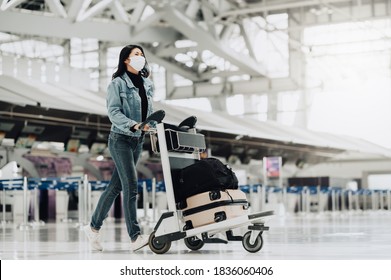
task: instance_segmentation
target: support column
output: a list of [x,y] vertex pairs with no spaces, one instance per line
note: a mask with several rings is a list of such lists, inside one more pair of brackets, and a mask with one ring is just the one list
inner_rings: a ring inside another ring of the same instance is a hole
[[268,107],[267,116],[267,120],[270,120],[277,121],[278,113],[278,94],[274,92],[270,93],[268,93]]
[[294,125],[297,126],[306,128],[308,123],[308,111],[307,113],[308,95],[309,94],[305,88],[305,65],[304,63],[305,57],[302,51],[302,40],[303,32],[302,28],[299,28],[302,24],[305,12],[301,8],[299,13],[289,12],[289,17],[288,21],[289,27],[289,58],[290,76],[293,81],[298,85],[298,87],[303,89],[300,95],[298,106],[298,110],[295,115]]
[[63,45],[64,49],[64,55],[63,53],[64,58],[64,62],[63,65],[67,67],[70,67],[71,55],[71,44],[70,39],[67,39]]
[[165,99],[170,99],[172,95],[173,95],[175,91],[175,87],[173,78],[173,74],[171,70],[166,69],[165,74],[166,93]]
[[103,42],[99,41],[98,45],[99,45],[98,49],[99,49],[98,53],[99,57],[99,63],[98,70],[99,74],[98,83],[98,88],[99,92],[106,92],[107,86],[108,86],[109,78],[107,75],[107,46],[108,45]]
[[217,96],[218,97],[210,97],[209,100],[211,104],[212,110],[212,111],[216,111],[227,112],[226,96],[225,95],[221,97]]

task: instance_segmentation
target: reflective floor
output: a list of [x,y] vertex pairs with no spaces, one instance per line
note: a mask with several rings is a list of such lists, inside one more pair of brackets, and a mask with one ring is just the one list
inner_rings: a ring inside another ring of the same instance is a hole
[[[241,259],[288,260],[387,260],[391,259],[391,212],[376,212],[356,213],[318,214],[273,216],[264,224],[270,227],[269,231],[263,233],[264,244],[262,249],[256,253],[250,253],[245,250],[240,241],[232,241],[227,244],[206,244],[199,251],[191,251],[184,244],[183,240],[173,242],[171,248],[167,253],[159,255],[152,252],[148,246],[137,252],[129,252],[129,241],[123,221],[118,222],[106,221],[102,230],[104,236],[103,240],[104,252],[91,251],[89,244],[77,222],[69,222],[47,223],[39,225],[31,225],[27,228],[23,229],[12,223],[3,223],[1,227],[1,243],[0,258],[4,260],[20,259],[31,260],[35,259],[40,260],[121,260],[138,259],[142,260],[177,259]],[[142,225],[145,232],[150,232],[154,224],[143,221]],[[237,228],[235,234],[244,234],[245,228]]]

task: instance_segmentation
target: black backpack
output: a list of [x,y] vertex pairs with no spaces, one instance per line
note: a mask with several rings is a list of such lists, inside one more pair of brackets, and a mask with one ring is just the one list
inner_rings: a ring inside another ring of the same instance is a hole
[[195,163],[182,169],[178,173],[178,183],[176,188],[174,188],[175,196],[175,201],[184,201],[186,198],[196,194],[213,190],[238,189],[238,180],[235,174],[227,164],[224,164],[219,160],[215,158],[206,158],[195,162]]

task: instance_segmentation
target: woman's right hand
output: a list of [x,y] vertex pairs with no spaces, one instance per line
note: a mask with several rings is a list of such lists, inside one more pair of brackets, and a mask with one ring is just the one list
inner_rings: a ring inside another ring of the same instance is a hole
[[[150,128],[149,124],[148,124],[144,125],[144,126],[142,130],[144,131],[148,131]],[[142,123],[139,123],[135,125],[134,128],[136,130],[140,130],[140,127]]]

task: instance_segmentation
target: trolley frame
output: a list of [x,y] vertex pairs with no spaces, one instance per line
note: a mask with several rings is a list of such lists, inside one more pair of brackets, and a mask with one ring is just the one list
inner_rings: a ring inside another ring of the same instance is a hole
[[[247,214],[219,222],[190,229],[185,229],[185,224],[180,210],[177,209],[176,205],[173,181],[172,177],[173,161],[177,165],[183,164],[183,168],[200,159],[200,153],[203,149],[195,146],[192,153],[186,152],[168,151],[167,144],[165,123],[158,123],[156,128],[150,131],[153,152],[160,154],[165,184],[168,207],[168,212],[163,213],[155,226],[153,231],[149,239],[149,246],[154,253],[161,254],[165,253],[170,249],[172,241],[184,239],[186,245],[189,249],[196,250],[200,249],[204,243],[228,243],[228,241],[242,241],[243,247],[248,251],[254,253],[258,251],[262,248],[263,242],[262,233],[270,228],[265,226],[265,218],[274,214],[273,211],[267,211]],[[244,227],[247,226],[249,231],[242,236],[234,236],[232,230],[236,228]],[[196,128],[191,128],[187,130],[189,136],[197,134]],[[214,237],[218,233],[225,233],[226,240]],[[156,142],[158,143],[159,150],[158,152]]]

